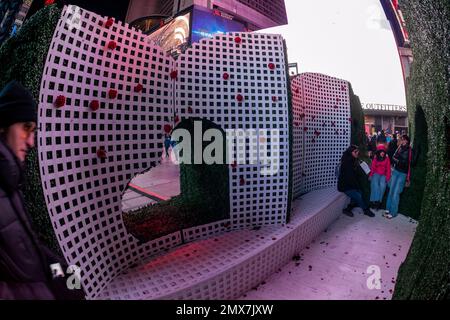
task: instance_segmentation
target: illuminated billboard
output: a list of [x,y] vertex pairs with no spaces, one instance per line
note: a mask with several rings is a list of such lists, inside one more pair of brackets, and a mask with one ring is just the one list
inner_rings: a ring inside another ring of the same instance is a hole
[[185,51],[185,49],[189,46],[190,42],[190,24],[191,14],[192,13],[188,12],[175,17],[169,21],[164,22],[163,26],[148,36],[148,39],[168,52],[173,55],[177,55]]
[[194,6],[193,12],[192,35],[192,42],[197,42],[203,38],[211,38],[218,34],[223,34],[229,32],[243,32],[248,31],[244,22],[238,21],[231,15],[227,14],[222,11],[216,10],[205,10]]

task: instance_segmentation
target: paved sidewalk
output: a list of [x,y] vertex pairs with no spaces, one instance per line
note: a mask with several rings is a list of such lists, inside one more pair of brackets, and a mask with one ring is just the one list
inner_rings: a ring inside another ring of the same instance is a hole
[[[357,300],[382,300],[391,299],[399,266],[404,260],[410,247],[417,225],[415,221],[401,215],[392,220],[388,220],[378,215],[373,219],[358,213],[355,208],[355,217],[351,218],[343,215],[325,232],[287,265],[256,288],[243,296],[240,300]],[[381,273],[381,289],[370,290],[367,285],[367,280],[373,273],[367,274],[369,266],[379,266]]]
[[179,166],[175,164],[167,158],[163,158],[160,165],[141,175],[136,176],[130,183],[130,187],[125,192],[122,199],[122,210],[125,212],[131,211],[147,205],[152,204],[169,199],[180,194],[180,177]]

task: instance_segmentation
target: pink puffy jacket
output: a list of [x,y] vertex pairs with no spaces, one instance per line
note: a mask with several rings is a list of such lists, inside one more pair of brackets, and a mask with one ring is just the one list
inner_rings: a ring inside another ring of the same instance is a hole
[[384,151],[386,155],[384,160],[382,161],[378,161],[377,156],[376,154],[372,162],[371,168],[370,177],[374,175],[375,173],[377,174],[386,176],[386,182],[390,181],[391,175],[391,165],[389,157],[387,156],[386,149],[384,145],[378,145],[377,148],[377,153],[381,152],[379,151]]

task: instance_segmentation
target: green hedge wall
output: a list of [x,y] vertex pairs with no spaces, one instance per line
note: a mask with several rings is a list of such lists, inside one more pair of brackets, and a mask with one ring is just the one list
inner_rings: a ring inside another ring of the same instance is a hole
[[[128,231],[142,242],[146,242],[177,231],[188,228],[226,219],[229,217],[230,208],[229,199],[229,167],[226,163],[226,158],[224,153],[223,164],[210,165],[204,164],[180,164],[180,195],[169,200],[123,214],[124,222]],[[181,122],[175,129],[187,129],[194,140],[194,121],[202,121],[202,134],[209,129],[219,129],[226,138],[224,131],[218,126],[209,120],[197,118],[190,118]],[[194,163],[194,149],[191,149],[191,163]],[[210,142],[203,142],[202,151],[208,146]],[[226,150],[226,139],[224,139],[223,150]],[[191,144],[192,148],[197,147],[192,139]]]
[[[448,147],[447,130],[445,119],[450,119],[450,78],[449,74],[450,56],[449,34],[450,30],[450,2],[446,0],[403,0],[401,4],[411,39],[414,61],[408,86],[407,105],[410,119],[415,119],[416,110],[420,106],[423,110],[428,128],[428,150],[426,164],[426,181],[422,204],[416,203],[422,209],[418,228],[407,258],[400,268],[397,283],[394,294],[394,299],[450,299],[450,175]],[[413,122],[411,127],[413,131],[418,131],[417,123]]]
[[349,84],[350,99],[350,105],[352,122],[351,131],[351,143],[355,145],[359,146],[360,153],[365,155],[367,152],[367,147],[365,129],[365,120],[361,102],[358,96],[354,92],[351,83],[347,83]]
[[414,119],[410,125],[412,136],[411,135],[413,149],[415,153],[417,152],[418,156],[416,164],[411,166],[411,186],[405,189],[400,198],[399,208],[399,212],[416,220],[420,220],[421,205],[423,198],[426,180],[427,168],[428,138],[428,128],[423,110],[420,106],[416,106],[414,115],[411,111],[410,115]]
[[[30,90],[36,101],[39,101],[39,94],[42,76],[46,58],[56,25],[61,15],[61,10],[56,7],[56,5],[50,5],[43,8],[34,15],[24,24],[15,37],[11,38],[4,42],[0,49],[0,62],[2,69],[0,76],[0,88],[3,88],[10,80],[17,80]],[[37,152],[34,148],[27,159],[25,176],[26,180],[24,188],[24,195],[27,209],[34,223],[35,230],[45,244],[56,253],[62,256],[58,243],[51,224],[42,190],[39,169]]]
[[293,110],[292,97],[291,82],[291,78],[289,74],[289,66],[288,52],[287,45],[284,39],[283,43],[285,55],[286,84],[288,96],[288,114],[289,136],[289,170],[288,177],[289,181],[288,194],[288,202],[286,216],[286,223],[290,223],[293,211],[292,205],[293,199],[293,146],[294,139],[293,126]]
[[[351,143],[358,146],[360,150],[360,159],[366,161],[370,165],[370,160],[367,154],[367,147],[365,131],[365,120],[361,102],[358,96],[354,92],[351,83],[347,83],[349,84],[350,99],[350,106],[352,122],[351,125]],[[369,204],[370,196],[370,184],[367,176],[362,169],[357,171],[358,179],[362,188],[364,200]]]

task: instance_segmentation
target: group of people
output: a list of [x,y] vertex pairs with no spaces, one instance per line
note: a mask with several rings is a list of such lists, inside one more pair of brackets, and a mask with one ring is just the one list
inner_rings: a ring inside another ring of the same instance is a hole
[[[360,160],[359,161],[360,151],[358,146],[352,145],[345,151],[341,159],[338,181],[338,190],[346,194],[351,200],[350,204],[343,210],[344,214],[353,217],[352,209],[356,207],[362,208],[366,216],[373,217],[381,210],[385,218],[392,219],[398,215],[398,211],[400,196],[406,186],[409,186],[410,182],[412,154],[412,149],[410,145],[410,138],[406,135],[401,135],[399,141],[393,140],[381,139],[375,140],[375,148],[370,150],[369,156],[372,160],[370,171],[368,178],[371,186],[370,195],[370,202],[368,205],[363,198],[362,187],[358,178],[359,174]],[[389,187],[386,208],[382,210],[382,203],[387,187]],[[390,156],[389,150],[395,145],[395,149]]]
[[383,130],[381,132],[375,133],[371,136],[367,134],[367,148],[369,157],[372,159],[377,151],[377,147],[380,143],[387,147],[387,153],[392,163],[392,158],[398,147],[399,142],[398,137],[406,134],[404,133],[400,134],[397,132],[393,134],[387,133]]

